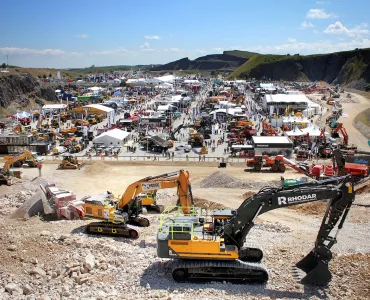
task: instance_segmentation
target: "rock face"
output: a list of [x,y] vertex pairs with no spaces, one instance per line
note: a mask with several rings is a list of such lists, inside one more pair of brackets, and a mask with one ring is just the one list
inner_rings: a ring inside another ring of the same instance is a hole
[[190,60],[187,57],[164,65],[157,66],[152,69],[153,71],[174,70],[211,70],[226,69],[233,70],[240,66],[248,60],[245,58],[224,54],[214,54],[200,57],[194,60]]
[[[277,56],[275,60],[264,63],[263,60],[248,70],[248,62],[235,71],[235,74],[238,73],[240,78],[257,78],[255,79],[269,78],[273,80],[283,80],[292,81],[301,80],[318,81],[322,80],[334,84],[345,84],[351,87],[361,89],[370,89],[370,49],[355,49],[357,50],[317,55],[312,55],[304,56],[296,55],[289,57],[281,57]],[[235,76],[232,73],[230,77]]]
[[3,108],[8,108],[12,103],[18,107],[25,107],[30,104],[30,99],[38,100],[43,99],[49,101],[58,100],[52,88],[40,88],[39,84],[35,78],[29,74],[25,73],[20,74],[1,74],[0,77],[0,106]]

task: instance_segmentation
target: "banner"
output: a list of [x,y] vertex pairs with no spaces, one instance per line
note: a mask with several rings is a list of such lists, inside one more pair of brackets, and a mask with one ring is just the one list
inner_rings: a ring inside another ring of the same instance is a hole
[[142,191],[145,192],[156,190],[162,189],[161,188],[161,183],[159,182],[155,183],[144,183],[140,184],[142,185]]

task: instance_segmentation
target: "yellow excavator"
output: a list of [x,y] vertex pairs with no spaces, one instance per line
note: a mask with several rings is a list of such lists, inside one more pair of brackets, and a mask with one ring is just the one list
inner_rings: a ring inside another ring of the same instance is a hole
[[160,227],[157,236],[157,253],[160,258],[171,258],[175,260],[172,264],[172,275],[175,281],[179,282],[200,280],[205,281],[232,281],[252,283],[265,283],[268,279],[268,273],[265,267],[259,263],[263,257],[263,251],[254,245],[248,245],[250,231],[254,225],[254,221],[259,215],[272,210],[316,201],[327,200],[327,209],[323,210],[324,216],[313,249],[295,265],[294,278],[304,284],[322,285],[326,286],[332,278],[329,268],[329,263],[333,256],[330,248],[336,244],[338,232],[342,229],[345,220],[355,199],[355,194],[364,182],[355,183],[351,175],[335,177],[320,181],[316,181],[284,187],[264,187],[256,194],[248,198],[235,210],[227,209],[215,210],[210,214],[203,214],[187,216],[170,216],[166,219],[161,218]]
[[5,163],[1,171],[0,177],[0,181],[7,184],[8,186],[12,185],[12,178],[9,174],[9,168],[13,166],[16,167],[20,167],[25,163],[29,165],[29,167],[36,167],[38,163],[42,162],[43,160],[44,159],[37,158],[29,151],[25,148],[23,153],[18,154],[14,156],[6,156],[4,157]]
[[146,198],[139,197],[140,194],[170,188],[177,188],[178,200],[184,214],[190,214],[193,200],[189,178],[189,171],[180,170],[180,171],[144,178],[135,182],[128,186],[125,192],[120,199],[118,203],[115,203],[112,194],[108,192],[105,197],[89,197],[84,200],[83,208],[85,213],[85,217],[103,220],[99,222],[90,223],[87,227],[87,232],[92,233],[119,236],[129,238],[138,238],[138,233],[134,227],[128,225],[133,225],[142,227],[146,227],[150,224],[148,219],[139,215],[143,212],[143,207],[155,207],[159,211],[164,210],[156,204],[155,197],[144,197]]

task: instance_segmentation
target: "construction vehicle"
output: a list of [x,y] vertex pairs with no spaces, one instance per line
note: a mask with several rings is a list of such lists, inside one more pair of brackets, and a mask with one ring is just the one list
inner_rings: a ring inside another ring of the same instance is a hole
[[76,128],[78,126],[88,126],[91,124],[87,121],[77,120],[75,123]]
[[60,130],[59,133],[63,135],[75,134],[77,131],[77,127],[71,127],[69,128]]
[[78,220],[83,218],[83,214],[82,205],[83,201],[77,200],[75,194],[69,191],[61,190],[54,185],[56,184],[51,184],[41,184],[40,187],[44,197],[45,197],[51,209],[56,215],[58,219]]
[[253,122],[245,120],[232,120],[234,121],[230,121],[228,126],[228,130],[231,131],[232,128],[239,127],[249,126],[252,127],[254,126]]
[[331,133],[332,138],[338,138],[339,136],[339,131],[340,131],[343,137],[343,143],[339,146],[342,148],[348,150],[356,150],[357,148],[358,147],[353,144],[351,145],[348,144],[348,135],[346,129],[344,128],[342,123],[338,123],[336,128],[332,131],[332,135]]
[[153,208],[154,210],[163,211],[162,207],[156,204],[155,197],[137,197],[143,193],[152,193],[157,190],[177,187],[178,201],[182,208],[183,213],[188,214],[193,203],[193,199],[191,189],[191,185],[189,181],[189,172],[180,169],[180,171],[151,177],[147,177],[137,181],[128,186],[125,192],[116,204],[110,193],[99,199],[93,197],[86,199],[83,208],[85,213],[85,217],[102,220],[98,222],[90,223],[87,227],[87,232],[92,233],[114,235],[131,238],[137,238],[138,234],[137,230],[127,225],[134,225],[144,227],[149,226],[149,220],[139,215],[143,212],[143,207],[147,209]]
[[80,169],[81,165],[78,161],[78,158],[71,155],[63,155],[62,157],[62,161],[60,165],[59,164],[58,169]]
[[[256,217],[266,212],[276,209],[314,201],[329,200],[313,249],[295,265],[297,271],[294,275],[304,284],[327,285],[330,281],[332,276],[329,270],[329,263],[332,258],[331,248],[336,243],[338,231],[342,228],[355,197],[356,186],[352,183],[352,176],[343,176],[321,181],[316,181],[285,187],[265,187],[256,194],[248,198],[235,210],[224,209],[220,210],[214,210],[211,216],[198,215],[162,216],[161,225],[157,235],[157,255],[161,258],[169,258],[176,259],[172,265],[172,275],[174,280],[178,282],[201,280],[223,280],[253,283],[264,283],[268,281],[268,271],[260,262],[263,256],[263,251],[255,246],[244,245],[254,224]],[[331,235],[337,224],[338,228],[335,236]]]
[[261,136],[277,136],[277,134],[276,129],[271,126],[264,121],[262,119],[262,129]]
[[7,184],[8,186],[12,185],[13,181],[13,177],[9,175],[9,171],[10,167],[20,167],[25,163],[26,163],[31,167],[35,167],[39,164],[37,163],[43,162],[43,159],[37,158],[29,151],[26,149],[24,149],[24,152],[16,155],[14,156],[6,156],[4,157],[5,163],[1,171],[0,176],[0,182]]
[[[30,151],[25,148],[23,152],[16,155],[10,156],[4,156],[5,164],[10,163],[9,164],[9,167],[22,167],[23,164],[27,164],[30,167],[36,167],[38,163],[40,163],[44,161],[44,159],[39,157],[35,157]],[[5,165],[4,164],[4,167],[5,169]]]
[[284,158],[282,155],[278,155],[274,157],[270,157],[267,155],[254,155],[256,156],[252,159],[248,159],[246,165],[247,163],[247,166],[258,172],[262,170],[262,168],[266,167],[270,169],[270,171],[275,172],[285,172],[286,168],[284,164]]
[[98,122],[95,116],[96,115],[89,115],[87,118],[87,120],[90,125],[94,125],[98,124]]

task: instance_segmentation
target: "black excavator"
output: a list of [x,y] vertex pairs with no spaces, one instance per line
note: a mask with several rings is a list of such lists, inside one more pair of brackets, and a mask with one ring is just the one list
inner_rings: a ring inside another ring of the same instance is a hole
[[[296,264],[294,274],[299,281],[304,284],[326,285],[331,280],[332,276],[329,270],[329,263],[332,258],[331,248],[337,241],[336,237],[343,225],[355,198],[356,186],[351,175],[347,175],[324,180],[284,187],[264,187],[256,194],[248,198],[235,210],[226,209],[213,211],[211,218],[202,216],[191,216],[187,215],[168,217],[162,224],[157,235],[157,253],[160,258],[175,258],[172,276],[177,282],[200,280],[220,280],[259,283],[265,283],[268,279],[268,271],[260,262],[263,257],[263,251],[254,246],[247,246],[248,234],[254,225],[254,221],[259,215],[272,210],[299,204],[323,200],[328,200],[327,208],[312,251]],[[337,231],[335,235],[331,234],[337,226]]]

